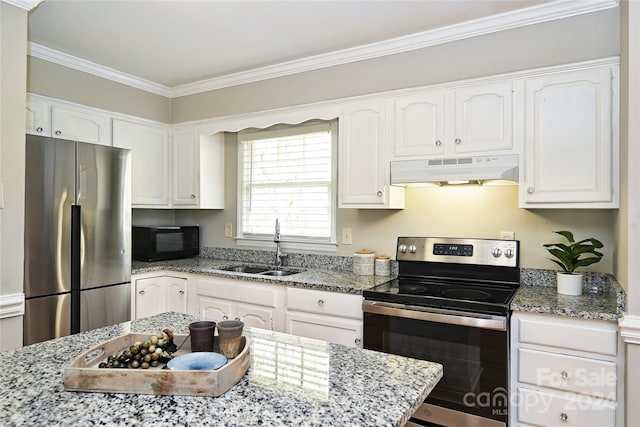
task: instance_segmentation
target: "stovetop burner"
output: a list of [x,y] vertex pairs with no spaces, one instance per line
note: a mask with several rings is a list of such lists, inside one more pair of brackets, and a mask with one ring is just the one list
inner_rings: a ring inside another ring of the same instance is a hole
[[458,299],[473,300],[488,300],[492,295],[488,292],[480,290],[458,289],[450,289],[442,292],[442,296],[450,298]]

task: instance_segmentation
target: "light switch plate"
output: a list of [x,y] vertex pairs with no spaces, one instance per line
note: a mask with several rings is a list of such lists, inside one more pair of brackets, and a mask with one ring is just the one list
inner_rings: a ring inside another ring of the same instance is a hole
[[224,233],[225,237],[232,237],[233,235],[233,228],[232,223],[225,223],[224,229]]

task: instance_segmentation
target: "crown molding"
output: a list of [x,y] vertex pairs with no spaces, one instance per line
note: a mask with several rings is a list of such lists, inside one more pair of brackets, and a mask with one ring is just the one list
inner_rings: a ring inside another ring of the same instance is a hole
[[384,41],[283,63],[213,78],[173,87],[166,86],[120,72],[116,70],[39,45],[31,43],[29,55],[72,68],[170,98],[175,98],[238,85],[309,71],[406,52],[487,34],[609,9],[619,6],[618,0],[560,0],[523,9],[492,16]]
[[30,42],[29,45],[28,55],[34,57],[94,75],[152,93],[167,97],[171,97],[171,88],[151,81],[128,74],[119,71],[84,59],[61,52],[36,43]]
[[3,0],[1,1],[25,10],[29,11],[37,7],[43,0]]

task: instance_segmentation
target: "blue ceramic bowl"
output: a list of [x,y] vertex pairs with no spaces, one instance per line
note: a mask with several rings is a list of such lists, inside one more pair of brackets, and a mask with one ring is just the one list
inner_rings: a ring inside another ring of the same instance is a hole
[[172,359],[167,364],[168,368],[174,370],[214,370],[219,368],[227,362],[227,358],[221,354],[213,352],[195,352],[182,355]]

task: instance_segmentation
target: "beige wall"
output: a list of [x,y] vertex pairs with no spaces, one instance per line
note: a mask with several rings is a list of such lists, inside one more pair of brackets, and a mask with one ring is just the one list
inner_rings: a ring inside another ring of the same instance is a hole
[[27,91],[42,95],[65,100],[85,105],[166,123],[171,123],[171,99],[141,90],[43,60],[28,56]]
[[549,65],[554,65],[610,56],[619,55],[619,18],[617,8],[604,11],[482,36],[405,53],[318,70],[174,99],[172,121],[176,123],[315,102],[344,97],[496,74]]
[[[485,238],[499,238],[499,231],[513,231],[522,243],[521,256],[521,266],[529,268],[555,268],[553,263],[547,260],[547,253],[541,244],[559,241],[552,232],[556,230],[571,229],[579,238],[596,237],[605,243],[605,256],[602,262],[587,270],[611,273],[614,256],[614,210],[527,210],[518,208],[517,186],[457,187],[440,188],[432,187],[407,187],[405,210],[395,210],[337,209],[338,235],[342,227],[352,227],[353,245],[338,245],[337,255],[350,256],[356,249],[365,247],[395,257],[395,246],[397,237],[403,235],[474,237]],[[224,223],[232,223],[236,231],[237,194],[236,181],[236,149],[235,138],[228,134],[225,149],[225,209],[221,211],[175,211],[176,224],[199,224],[202,228],[202,245],[232,248],[236,247],[233,239],[224,237]],[[149,213],[139,210],[135,213],[138,222],[157,214],[157,210]]]
[[621,175],[620,206],[615,225],[618,254],[615,272],[620,281],[626,286],[628,293],[627,313],[640,316],[640,265],[637,260],[640,255],[640,171],[638,167],[640,160],[640,120],[640,62],[640,5],[636,2],[623,1],[622,5],[621,34],[621,89],[620,93],[621,111],[620,117],[621,157]]
[[[25,96],[27,12],[0,1],[0,181],[3,186],[4,207],[0,211],[0,297],[23,293],[24,211],[25,133]],[[22,316],[0,319],[0,351],[22,346]]]

